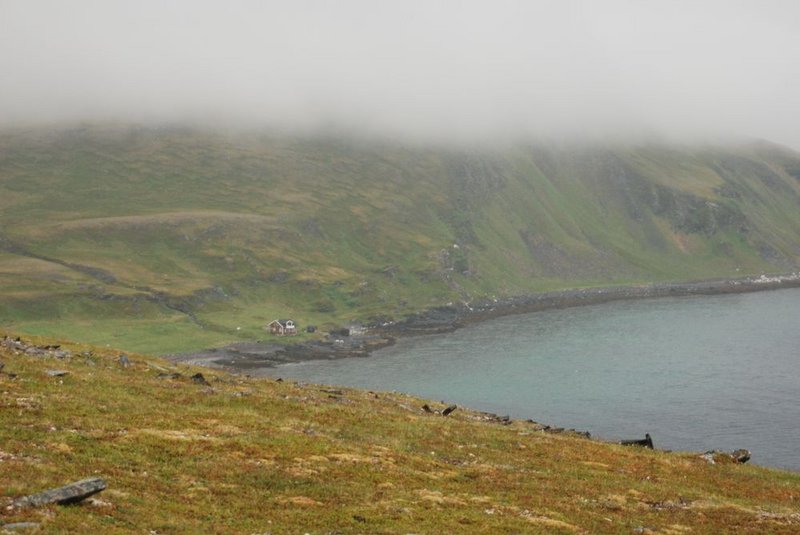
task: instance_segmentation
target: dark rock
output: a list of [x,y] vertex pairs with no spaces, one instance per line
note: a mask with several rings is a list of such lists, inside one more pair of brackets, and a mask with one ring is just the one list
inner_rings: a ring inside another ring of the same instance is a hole
[[421,408],[424,412],[428,413],[432,413],[434,412],[430,407],[428,404],[424,404]]
[[730,453],[732,458],[736,463],[743,464],[747,462],[751,459],[751,452],[746,449],[738,449]]
[[191,376],[191,380],[196,383],[208,386],[210,386],[210,384],[201,373],[197,372],[195,375]]
[[66,376],[69,372],[65,370],[47,370],[46,372],[48,376],[55,377],[61,377]]
[[317,329],[318,328],[314,325],[308,325],[306,328],[306,332],[309,333],[315,333]]
[[646,433],[645,438],[643,439],[624,440],[619,442],[622,445],[627,445],[640,446],[652,449],[654,449],[653,442],[649,433]]
[[457,409],[457,405],[453,404],[444,409],[442,413],[443,416],[447,416]]
[[[310,360],[327,360],[346,357],[362,357],[379,348],[390,346],[394,343],[394,339],[383,336],[371,335],[351,336],[344,339],[337,339],[330,337],[326,340],[312,340],[300,343],[285,345],[256,343],[244,344],[236,344],[223,348],[219,348],[213,355],[216,364],[232,367],[241,370],[270,367],[290,362],[302,362]],[[198,357],[205,358],[212,356],[210,351],[180,355],[181,360],[193,360]]]
[[89,478],[61,487],[49,490],[36,494],[27,496],[14,501],[12,506],[16,508],[27,507],[38,507],[53,503],[64,505],[80,502],[80,501],[106,489],[108,484],[101,478]]
[[485,413],[481,413],[481,419],[485,421],[499,423],[503,425],[509,425],[513,422],[509,415],[502,416],[496,415],[498,414],[483,412]]
[[[484,418],[492,422],[496,422],[503,425],[511,425],[512,422],[511,417],[507,415],[503,416],[499,416],[495,414],[489,413],[484,413]],[[549,425],[548,428],[549,430]]]
[[120,365],[124,368],[130,367],[131,363],[129,359],[126,355],[122,354],[124,355],[120,355],[119,360]]
[[705,460],[710,464],[716,464],[717,462],[743,464],[749,461],[751,457],[751,451],[744,449],[738,449],[731,452],[726,452],[718,450],[712,450],[706,452],[700,457]]

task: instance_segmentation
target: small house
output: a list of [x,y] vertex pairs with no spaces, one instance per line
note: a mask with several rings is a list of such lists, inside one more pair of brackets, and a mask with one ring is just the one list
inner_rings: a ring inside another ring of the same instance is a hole
[[275,319],[266,326],[269,328],[271,334],[282,336],[291,335],[297,335],[297,329],[296,325],[293,320],[289,319]]
[[367,330],[364,326],[360,324],[355,323],[348,326],[349,336],[361,336],[366,334]]

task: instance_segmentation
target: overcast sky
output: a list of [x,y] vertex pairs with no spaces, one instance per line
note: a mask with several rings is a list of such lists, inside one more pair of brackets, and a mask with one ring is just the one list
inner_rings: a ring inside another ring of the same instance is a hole
[[122,119],[138,121],[219,120],[304,128],[355,128],[368,133],[463,139],[529,135],[635,136],[643,133],[690,138],[725,135],[762,137],[800,149],[800,1],[581,1],[289,0],[285,1],[137,0],[0,0],[0,123]]

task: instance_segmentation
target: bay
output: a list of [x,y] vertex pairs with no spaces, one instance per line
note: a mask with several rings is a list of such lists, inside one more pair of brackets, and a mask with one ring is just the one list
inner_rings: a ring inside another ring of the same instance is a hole
[[637,300],[531,313],[493,319],[446,334],[405,339],[368,357],[283,365],[276,371],[284,377],[320,383],[401,392],[537,422],[588,431],[606,440],[640,438],[649,431],[658,448],[688,451],[750,449],[755,463],[800,471],[800,288],[746,294]]

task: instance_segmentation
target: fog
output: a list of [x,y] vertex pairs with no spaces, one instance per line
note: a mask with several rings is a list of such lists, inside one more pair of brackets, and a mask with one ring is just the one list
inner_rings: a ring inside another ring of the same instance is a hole
[[765,138],[800,150],[800,1],[505,1],[363,0],[318,1],[102,0],[0,0],[0,124],[45,123],[82,120],[185,121],[256,125],[307,130],[322,128],[422,139],[482,140],[526,136],[634,137],[644,135],[683,139],[739,136]]

